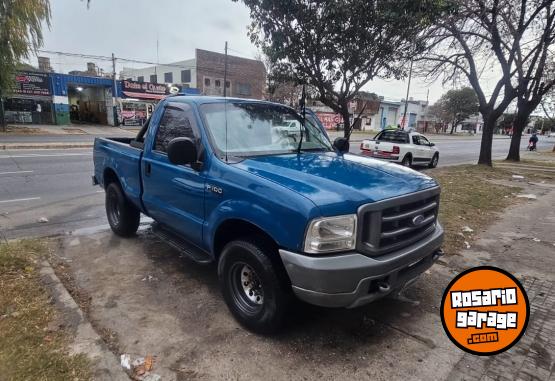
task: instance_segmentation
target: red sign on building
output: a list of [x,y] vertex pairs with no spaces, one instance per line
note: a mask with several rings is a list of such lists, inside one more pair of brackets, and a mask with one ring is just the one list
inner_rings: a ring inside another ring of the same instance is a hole
[[339,124],[343,122],[342,118],[341,118],[340,114],[335,113],[321,112],[317,112],[316,115],[326,130],[329,130],[336,129],[337,124]]

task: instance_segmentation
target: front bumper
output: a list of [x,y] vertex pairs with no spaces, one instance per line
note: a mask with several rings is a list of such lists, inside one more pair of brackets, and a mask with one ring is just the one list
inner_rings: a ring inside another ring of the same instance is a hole
[[418,276],[429,268],[442,254],[440,247],[443,241],[444,232],[439,222],[434,232],[422,240],[400,250],[377,257],[371,257],[355,252],[336,255],[318,257],[299,254],[284,250],[278,250],[292,284],[293,291],[299,299],[311,304],[328,307],[342,307],[353,308],[373,301],[383,297],[393,291],[413,282]]

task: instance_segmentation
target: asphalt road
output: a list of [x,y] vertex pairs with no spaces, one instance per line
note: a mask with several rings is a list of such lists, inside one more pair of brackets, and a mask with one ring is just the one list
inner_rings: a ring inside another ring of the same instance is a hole
[[[11,238],[27,236],[42,236],[62,234],[78,229],[106,227],[103,192],[100,188],[91,186],[91,175],[93,170],[91,149],[66,149],[64,150],[12,150],[0,151],[0,237]],[[480,140],[474,138],[462,139],[435,140],[440,152],[440,166],[475,162],[479,151]],[[504,158],[508,149],[509,139],[495,139],[493,146],[493,158]],[[540,149],[551,147],[555,143],[555,139],[542,139],[539,144]],[[353,152],[358,152],[357,145],[353,144]]]

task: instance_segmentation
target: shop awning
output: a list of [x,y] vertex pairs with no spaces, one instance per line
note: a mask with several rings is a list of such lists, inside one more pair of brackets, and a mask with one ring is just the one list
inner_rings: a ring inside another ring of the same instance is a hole
[[147,99],[160,100],[166,97],[166,95],[151,94],[135,92],[123,91],[123,94],[130,98]]

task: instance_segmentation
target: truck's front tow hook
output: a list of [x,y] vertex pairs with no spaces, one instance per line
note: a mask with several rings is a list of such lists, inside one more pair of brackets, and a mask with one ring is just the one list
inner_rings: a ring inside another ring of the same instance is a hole
[[389,292],[391,288],[389,284],[390,283],[384,282],[379,282],[378,284],[378,288],[380,292],[384,293]]
[[435,253],[434,251],[433,257],[433,261],[435,261],[445,254],[443,250],[442,249],[438,249]]

